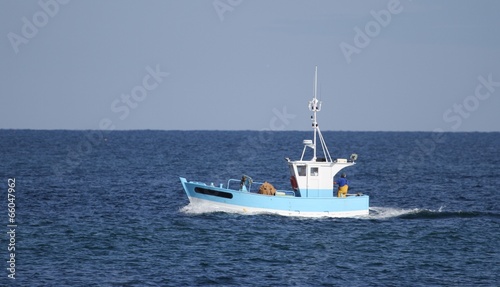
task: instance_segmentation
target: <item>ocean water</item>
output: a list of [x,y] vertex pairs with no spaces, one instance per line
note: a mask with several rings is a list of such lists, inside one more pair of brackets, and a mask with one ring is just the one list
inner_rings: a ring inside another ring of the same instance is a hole
[[[189,206],[178,177],[217,184],[247,174],[260,181],[267,180],[279,189],[289,189],[288,172],[284,158],[298,159],[302,151],[302,139],[311,139],[311,132],[197,131],[115,131],[104,134],[97,131],[48,131],[0,130],[0,188],[2,196],[0,218],[4,230],[0,243],[0,286],[486,286],[498,286],[500,279],[500,133],[336,132],[323,132],[333,157],[348,157],[352,152],[359,155],[357,165],[345,170],[351,182],[351,191],[370,194],[370,216],[354,218],[324,218],[316,219],[209,212]],[[14,222],[9,222],[8,179],[15,179]],[[11,252],[15,255],[15,279],[8,278]],[[12,239],[11,224],[15,224],[15,250],[8,251]]]

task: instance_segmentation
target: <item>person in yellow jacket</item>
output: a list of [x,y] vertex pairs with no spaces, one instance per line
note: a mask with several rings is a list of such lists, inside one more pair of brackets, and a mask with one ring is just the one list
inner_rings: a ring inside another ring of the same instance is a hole
[[346,174],[344,173],[342,173],[340,178],[336,181],[333,183],[338,185],[338,188],[337,197],[345,197],[347,196],[348,188],[349,181],[346,178]]

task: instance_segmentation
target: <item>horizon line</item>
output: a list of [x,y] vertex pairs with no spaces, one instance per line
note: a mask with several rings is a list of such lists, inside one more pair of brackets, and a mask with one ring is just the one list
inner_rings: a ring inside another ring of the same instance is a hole
[[[94,131],[111,132],[118,131],[116,132],[139,131],[161,131],[170,132],[174,131],[185,132],[308,132],[313,130],[275,130],[241,129],[115,129],[111,130],[93,129],[49,129],[41,128],[43,129],[33,128],[0,128],[0,131],[72,131],[77,132]],[[500,133],[500,131],[437,131],[415,130],[322,130],[322,132],[380,132],[399,133],[397,132],[406,133],[474,133]]]

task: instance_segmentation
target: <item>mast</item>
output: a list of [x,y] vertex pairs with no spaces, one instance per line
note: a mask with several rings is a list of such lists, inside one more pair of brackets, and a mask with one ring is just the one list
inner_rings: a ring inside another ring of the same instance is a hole
[[313,140],[313,159],[311,160],[315,161],[317,157],[316,151],[317,135],[318,126],[317,119],[317,112],[321,110],[320,109],[321,104],[317,99],[317,65],[315,68],[314,89],[314,95],[313,100],[309,103],[309,107],[311,111],[313,111],[312,121],[313,121],[312,125],[314,133]]
[[314,107],[315,105],[314,112],[314,118],[313,122],[314,128],[314,153],[313,160],[316,160],[316,145],[317,131],[317,127],[318,127],[316,114],[317,110],[317,102],[318,104],[317,97],[317,65],[315,68],[315,72],[314,91]]
[[[314,113],[311,117],[314,136],[312,146],[308,146],[313,149],[313,157],[312,161],[317,161],[317,140],[318,136],[322,148],[325,160],[332,163],[332,159],[325,142],[318,125],[317,118],[317,114],[321,109],[321,102],[317,98],[317,65],[315,69],[314,88],[314,95],[312,101],[309,102],[309,109]],[[304,150],[302,156],[304,155],[305,149]]]

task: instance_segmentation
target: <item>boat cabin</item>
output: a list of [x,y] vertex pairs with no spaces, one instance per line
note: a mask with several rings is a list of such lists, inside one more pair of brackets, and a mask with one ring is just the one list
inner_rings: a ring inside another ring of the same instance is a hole
[[291,161],[287,159],[291,176],[290,181],[293,189],[299,197],[331,197],[336,196],[337,192],[334,191],[333,178],[339,171],[346,167],[354,165],[357,155],[353,154],[349,160],[340,158],[333,160],[329,158],[312,158],[314,159],[304,161],[303,159],[296,161]]
[[[314,87],[314,97],[309,103],[309,110],[313,112],[311,118],[312,122],[312,126],[314,133],[313,140],[303,140],[304,147],[302,153],[301,159],[297,161],[292,161],[288,158],[286,159],[288,163],[291,177],[290,178],[291,185],[298,197],[333,197],[337,194],[334,190],[333,179],[336,174],[341,170],[346,167],[354,165],[358,155],[353,153],[349,159],[339,158],[333,160],[329,152],[325,141],[321,133],[317,120],[317,114],[321,109],[321,101],[317,101],[317,70],[316,68]],[[323,157],[317,157],[317,140],[318,138],[323,153]],[[304,160],[307,149],[312,149],[313,157],[309,160]]]

